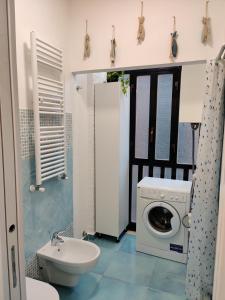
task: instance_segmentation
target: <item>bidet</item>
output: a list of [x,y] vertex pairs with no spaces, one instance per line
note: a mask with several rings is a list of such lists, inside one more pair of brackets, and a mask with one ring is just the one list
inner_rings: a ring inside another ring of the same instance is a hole
[[81,275],[85,273],[90,271],[96,264],[99,258],[100,254],[100,248],[96,245],[94,243],[74,238],[61,237],[64,242],[56,246],[52,246],[50,241],[45,245],[37,252],[40,270],[43,280],[49,282],[60,285],[71,287],[75,286],[78,282]]

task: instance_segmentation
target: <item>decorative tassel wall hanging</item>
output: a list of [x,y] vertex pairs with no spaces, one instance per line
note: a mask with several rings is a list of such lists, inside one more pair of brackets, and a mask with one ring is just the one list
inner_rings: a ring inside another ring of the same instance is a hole
[[113,32],[112,33],[111,48],[110,55],[111,64],[113,65],[115,64],[116,56],[116,45],[117,47],[115,36],[115,27],[113,24],[112,28]]
[[91,52],[90,41],[90,37],[88,33],[88,22],[86,19],[86,32],[84,42],[84,56],[83,54],[84,59],[86,59],[90,57]]
[[143,0],[141,3],[141,16],[139,17],[138,18],[139,23],[137,36],[138,44],[140,44],[144,41],[145,37],[145,30],[144,25],[145,17],[143,15]]
[[173,62],[176,57],[177,57],[178,53],[178,46],[177,42],[178,34],[176,28],[176,18],[174,15],[173,20],[174,20],[173,25],[173,32],[171,34],[171,41],[170,54],[170,58]]
[[206,1],[205,14],[205,18],[204,16],[202,20],[203,28],[202,33],[201,40],[203,44],[208,44],[210,41],[211,33],[210,22],[210,18],[208,16],[208,7],[209,1]]

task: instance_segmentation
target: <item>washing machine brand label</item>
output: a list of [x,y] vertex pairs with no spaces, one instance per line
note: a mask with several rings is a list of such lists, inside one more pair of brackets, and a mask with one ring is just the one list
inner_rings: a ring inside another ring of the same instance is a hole
[[183,246],[175,244],[170,244],[170,250],[173,251],[180,253],[183,253]]

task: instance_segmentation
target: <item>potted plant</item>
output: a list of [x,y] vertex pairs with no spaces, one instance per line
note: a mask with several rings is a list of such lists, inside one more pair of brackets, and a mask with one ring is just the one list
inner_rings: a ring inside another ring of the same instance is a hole
[[119,72],[108,72],[107,75],[107,82],[120,82],[121,84],[121,88],[124,95],[126,95],[129,87],[129,76],[127,75],[122,71],[117,71]]

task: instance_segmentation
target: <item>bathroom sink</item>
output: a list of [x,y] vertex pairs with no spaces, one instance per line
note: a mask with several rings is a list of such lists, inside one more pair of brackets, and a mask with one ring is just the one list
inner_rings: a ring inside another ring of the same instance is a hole
[[68,286],[72,286],[76,285],[78,281],[81,274],[88,272],[95,266],[99,258],[100,254],[100,248],[93,243],[86,241],[78,239],[73,238],[61,237],[64,242],[58,246],[52,246],[50,241],[38,251],[37,254],[39,259],[39,263],[42,275],[44,280],[57,284]]

